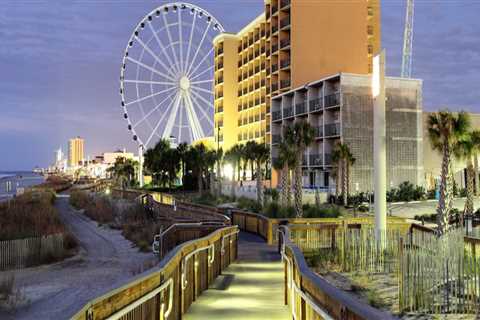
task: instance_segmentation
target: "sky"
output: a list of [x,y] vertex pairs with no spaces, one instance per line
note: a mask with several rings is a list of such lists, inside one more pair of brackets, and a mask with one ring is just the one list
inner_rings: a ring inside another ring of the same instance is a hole
[[[167,1],[115,0],[41,1],[3,0],[0,9],[0,160],[0,171],[29,170],[36,166],[46,167],[54,160],[54,150],[62,146],[65,153],[68,139],[78,135],[86,139],[86,154],[92,156],[125,147],[133,152],[136,148],[127,129],[120,106],[119,87],[120,66],[125,46],[137,23],[149,12]],[[413,57],[413,77],[423,79],[423,104],[425,110],[433,111],[443,108],[480,112],[480,95],[478,74],[480,66],[480,0],[416,0],[415,11]],[[405,0],[382,0],[382,44],[387,53],[387,74],[397,77],[400,73],[405,7]],[[263,11],[263,0],[189,0],[207,10],[221,22],[227,31],[236,32]]]

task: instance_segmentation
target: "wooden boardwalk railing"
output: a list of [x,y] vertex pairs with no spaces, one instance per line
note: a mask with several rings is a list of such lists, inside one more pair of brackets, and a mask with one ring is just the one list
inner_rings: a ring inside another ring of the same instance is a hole
[[285,304],[288,304],[294,319],[338,319],[361,320],[380,320],[397,319],[391,315],[376,309],[358,300],[352,296],[337,288],[332,285],[311,270],[308,266],[301,250],[290,239],[290,232],[287,226],[279,226],[279,246],[284,261],[285,277]]
[[75,320],[120,319],[128,320],[147,319],[180,319],[190,306],[197,298],[229,264],[237,258],[238,227],[225,227],[214,232],[205,237],[184,243],[168,253],[161,262],[159,267],[127,283],[121,287],[112,290],[88,303],[71,318]]
[[[243,230],[257,234],[266,240],[269,245],[277,243],[277,232],[280,225],[285,224],[293,225],[298,224],[305,225],[334,224],[339,226],[346,225],[373,225],[373,217],[345,218],[299,218],[277,219],[268,218],[262,215],[240,210],[232,209],[234,210],[230,210],[231,215],[232,225],[238,225],[242,231]],[[411,224],[402,218],[388,217],[388,224],[396,229],[400,229],[406,232]]]

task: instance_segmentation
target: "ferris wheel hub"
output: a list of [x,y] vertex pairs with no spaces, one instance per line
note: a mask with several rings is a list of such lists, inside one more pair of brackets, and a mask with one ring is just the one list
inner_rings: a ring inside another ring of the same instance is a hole
[[179,84],[181,89],[185,91],[187,91],[190,87],[190,81],[187,76],[182,76],[180,79]]

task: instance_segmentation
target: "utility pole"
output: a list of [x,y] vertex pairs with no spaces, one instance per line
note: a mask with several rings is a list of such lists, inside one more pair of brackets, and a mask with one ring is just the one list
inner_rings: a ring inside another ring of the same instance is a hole
[[373,61],[372,87],[373,107],[373,144],[374,166],[374,202],[375,224],[375,232],[377,241],[383,245],[385,241],[386,225],[386,215],[387,211],[386,202],[386,145],[385,88],[385,50],[382,50],[378,55],[374,56]]

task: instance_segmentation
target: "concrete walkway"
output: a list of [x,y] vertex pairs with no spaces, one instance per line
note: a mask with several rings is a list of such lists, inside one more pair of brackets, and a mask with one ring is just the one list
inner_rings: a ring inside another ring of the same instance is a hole
[[209,289],[202,294],[193,304],[184,316],[184,320],[209,319],[254,319],[274,319],[278,320],[291,319],[287,306],[283,305],[284,297],[283,286],[284,274],[279,254],[276,253],[276,247],[269,247],[263,239],[254,235],[241,232],[240,236],[238,261],[230,265],[216,280]]

